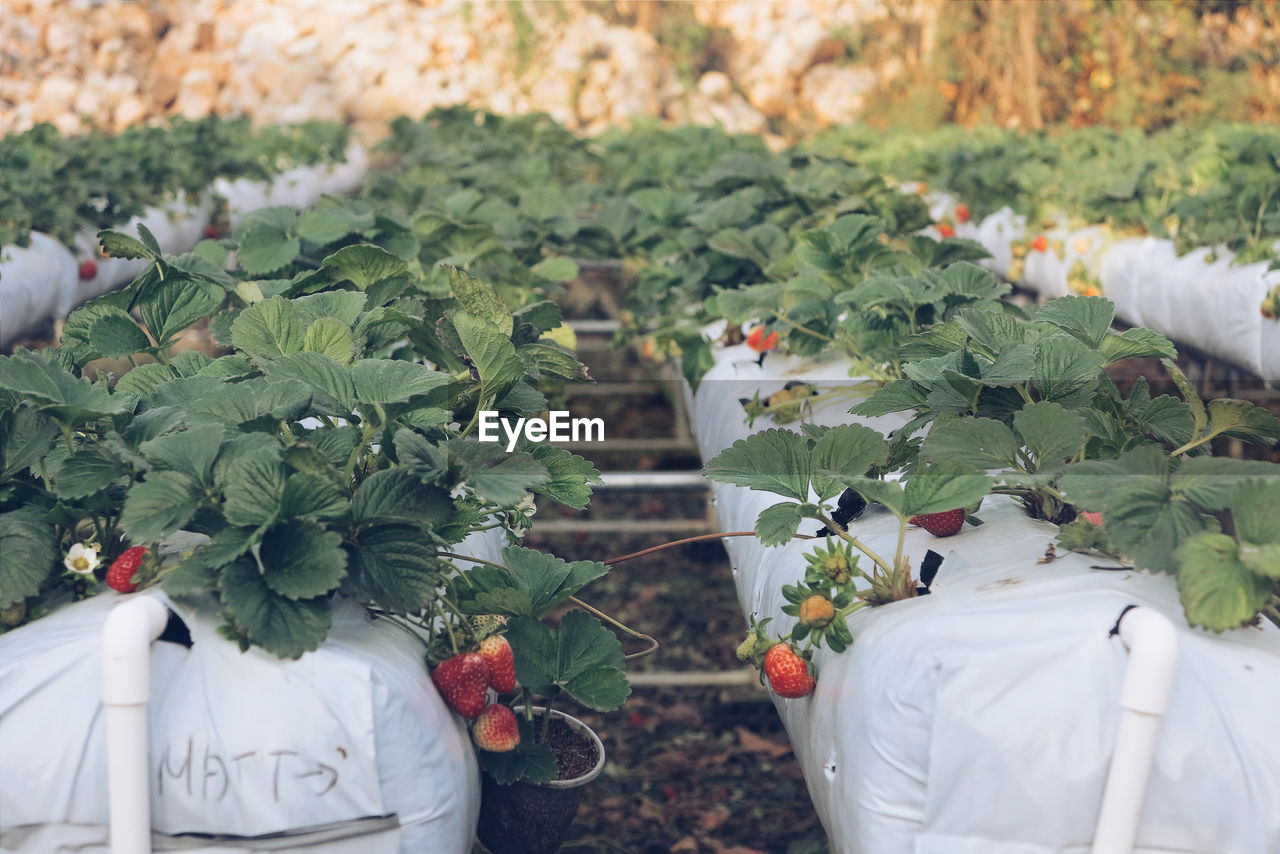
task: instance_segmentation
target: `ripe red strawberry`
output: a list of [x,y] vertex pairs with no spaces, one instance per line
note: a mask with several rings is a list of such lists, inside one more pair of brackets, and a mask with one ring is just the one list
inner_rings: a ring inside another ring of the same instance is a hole
[[1049,241],[1045,235],[1039,235],[1032,242],[1031,247],[1034,251],[1041,252],[1046,252],[1049,247]]
[[747,345],[752,349],[758,352],[765,352],[776,348],[779,336],[777,332],[771,332],[766,337],[763,325],[752,329],[748,334],[746,338]]
[[78,270],[78,275],[81,280],[90,280],[97,276],[98,266],[96,261],[92,259],[88,259],[80,263]]
[[106,574],[105,581],[108,587],[122,593],[133,593],[139,585],[131,580],[141,565],[143,560],[150,553],[148,548],[140,546],[135,546],[126,550],[113,561]]
[[787,642],[779,642],[771,647],[765,654],[763,666],[765,675],[773,691],[784,698],[799,698],[809,695],[815,687],[815,681],[809,672],[806,661],[796,654]]
[[954,228],[951,224],[943,222],[937,225],[937,231],[942,238],[953,238],[956,233]]
[[517,685],[514,667],[513,651],[505,637],[500,635],[491,635],[483,640],[480,645],[480,653],[485,659],[488,669],[488,685],[500,694],[514,691]]
[[954,535],[960,531],[965,521],[966,515],[965,509],[962,508],[944,512],[914,516],[909,519],[909,523],[918,525],[935,536],[942,537]]
[[1081,511],[1077,514],[1085,520],[1097,527],[1103,527],[1103,517],[1100,512],[1092,511]]
[[515,713],[506,705],[496,703],[486,706],[479,714],[473,728],[473,739],[480,749],[492,752],[507,752],[513,750],[521,741],[518,722]]
[[206,239],[215,240],[220,238],[221,234],[217,226],[212,223],[208,223],[203,230],[203,237]]
[[954,212],[958,222],[965,223],[970,220],[970,211],[966,204],[961,203],[956,205]]
[[443,662],[435,669],[432,678],[440,694],[452,709],[465,718],[474,720],[485,707],[489,679],[488,668],[483,656],[477,652],[458,654]]

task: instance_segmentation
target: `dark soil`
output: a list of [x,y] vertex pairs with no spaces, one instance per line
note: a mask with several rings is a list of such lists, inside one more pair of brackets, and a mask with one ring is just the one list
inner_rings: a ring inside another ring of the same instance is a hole
[[[570,780],[581,776],[592,770],[598,760],[598,751],[593,741],[576,731],[560,718],[553,718],[548,726],[545,741],[554,754],[559,773],[558,780]],[[535,725],[541,727],[542,715],[535,715]]]

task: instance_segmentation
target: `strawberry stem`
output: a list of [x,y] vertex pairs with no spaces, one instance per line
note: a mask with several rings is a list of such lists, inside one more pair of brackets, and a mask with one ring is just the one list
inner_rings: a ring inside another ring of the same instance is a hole
[[866,546],[856,538],[851,535],[825,514],[819,512],[815,517],[825,525],[827,529],[856,548],[870,559],[888,576],[893,576],[893,568],[885,562],[883,558]]

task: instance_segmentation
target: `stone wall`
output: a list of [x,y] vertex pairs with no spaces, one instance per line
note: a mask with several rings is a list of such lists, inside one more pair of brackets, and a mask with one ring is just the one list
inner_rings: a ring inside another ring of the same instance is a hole
[[[161,116],[248,115],[261,124],[318,118],[349,121],[373,131],[386,119],[403,114],[418,116],[435,106],[465,103],[503,113],[543,111],[588,134],[640,116],[723,125],[731,131],[763,133],[797,121],[814,126],[856,120],[867,94],[894,68],[853,65],[846,53],[849,35],[890,15],[907,15],[927,30],[938,9],[937,0],[796,0],[675,3],[473,2],[450,0],[175,0],[164,2],[106,0],[0,0],[0,132],[15,132],[46,120],[71,133],[86,123],[113,130]],[[715,34],[715,70],[686,68],[653,34],[662,30],[675,14],[694,36]]]

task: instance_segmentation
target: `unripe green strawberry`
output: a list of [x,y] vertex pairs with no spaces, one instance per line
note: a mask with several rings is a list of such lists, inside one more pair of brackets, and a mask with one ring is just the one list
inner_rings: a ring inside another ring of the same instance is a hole
[[440,664],[432,674],[433,681],[444,700],[452,709],[465,718],[474,719],[480,714],[486,704],[489,678],[488,668],[484,657],[478,653],[473,652],[456,655]]
[[495,703],[483,708],[476,720],[472,732],[475,743],[480,749],[492,752],[509,752],[519,745],[521,739],[518,722],[514,713],[508,706]]
[[965,508],[960,508],[954,510],[938,513],[914,516],[909,519],[909,523],[918,525],[935,536],[942,537],[954,535],[962,529],[966,516]]
[[499,693],[508,693],[514,691],[517,686],[512,647],[503,635],[491,635],[483,640],[480,645],[480,653],[485,659],[488,669],[489,686]]
[[132,593],[138,588],[138,584],[132,580],[146,557],[150,554],[150,550],[141,546],[135,546],[126,550],[112,562],[105,576],[105,583],[112,589],[122,593]]
[[813,628],[821,628],[830,624],[835,615],[835,609],[832,600],[826,596],[819,594],[815,594],[806,598],[800,605],[798,615],[800,622]]
[[783,698],[799,698],[809,695],[815,687],[815,681],[809,672],[807,662],[793,651],[789,643],[779,642],[769,649],[764,658],[764,673],[773,691]]

